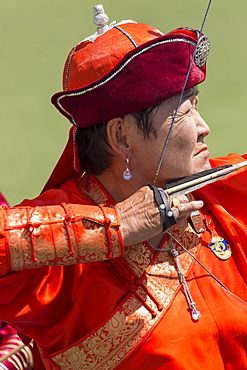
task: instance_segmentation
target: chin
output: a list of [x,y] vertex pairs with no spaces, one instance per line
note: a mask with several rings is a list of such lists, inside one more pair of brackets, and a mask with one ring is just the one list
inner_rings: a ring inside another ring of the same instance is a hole
[[194,165],[194,169],[193,173],[195,173],[211,169],[211,165],[208,159],[206,162],[199,164],[198,163],[195,167]]

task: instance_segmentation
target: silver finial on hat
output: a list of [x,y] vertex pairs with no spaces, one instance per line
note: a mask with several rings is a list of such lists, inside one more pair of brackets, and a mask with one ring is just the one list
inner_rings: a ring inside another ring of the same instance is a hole
[[107,23],[109,20],[108,16],[105,14],[104,9],[102,4],[94,6],[94,15],[93,22],[98,26],[97,29],[97,34],[99,35],[109,30],[109,25],[108,27]]

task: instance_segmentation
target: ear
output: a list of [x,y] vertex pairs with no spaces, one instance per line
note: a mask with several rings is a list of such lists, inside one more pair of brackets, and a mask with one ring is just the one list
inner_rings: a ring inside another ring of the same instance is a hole
[[114,152],[115,155],[119,157],[125,161],[126,159],[130,157],[130,151],[131,153],[130,147],[128,143],[128,129],[126,124],[124,118],[119,117],[111,120],[107,123],[106,130],[108,142]]

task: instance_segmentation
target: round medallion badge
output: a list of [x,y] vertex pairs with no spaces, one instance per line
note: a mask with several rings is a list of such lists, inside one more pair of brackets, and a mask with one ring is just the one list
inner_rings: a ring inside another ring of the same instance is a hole
[[201,36],[198,41],[194,57],[195,64],[200,68],[204,66],[208,57],[210,49],[210,42],[207,36]]

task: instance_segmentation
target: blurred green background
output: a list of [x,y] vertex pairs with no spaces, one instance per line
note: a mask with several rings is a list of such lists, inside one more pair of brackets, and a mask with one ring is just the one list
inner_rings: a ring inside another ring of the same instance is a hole
[[[1,88],[0,131],[1,141],[0,152],[1,180],[0,191],[4,193],[11,205],[15,205],[25,198],[32,198],[39,193],[57,161],[67,140],[67,133],[70,126],[69,122],[59,114],[50,102],[51,95],[61,89],[61,78],[64,61],[69,51],[76,43],[95,32],[95,27],[92,22],[93,7],[97,2],[89,0],[72,0],[68,1],[46,0],[1,0],[1,20],[0,24],[1,44],[0,73]],[[247,76],[246,72],[247,58],[247,47],[246,42],[247,28],[246,16],[247,6],[246,0],[234,1],[213,0],[204,31],[211,41],[211,52],[208,64],[208,79],[200,87],[200,97],[199,110],[211,128],[211,135],[207,140],[212,156],[220,156],[233,152],[246,153],[246,119],[245,114],[247,94]],[[207,0],[144,1],[138,0],[105,0],[103,4],[110,20],[132,19],[155,26],[165,33],[180,26],[187,26],[199,29],[207,6]]]

